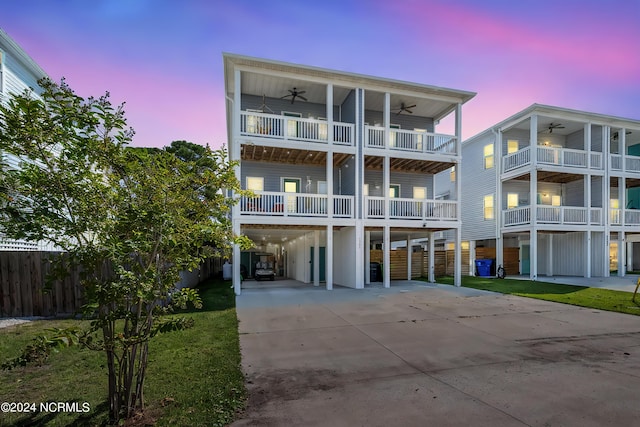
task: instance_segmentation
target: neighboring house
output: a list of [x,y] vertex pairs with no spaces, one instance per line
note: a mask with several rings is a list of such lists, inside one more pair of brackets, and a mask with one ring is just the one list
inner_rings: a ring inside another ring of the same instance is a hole
[[[520,274],[535,280],[540,276],[609,276],[610,270],[617,270],[617,275],[625,275],[626,269],[640,270],[640,147],[640,121],[556,107],[535,104],[464,142],[462,150],[462,240],[469,241],[472,255],[481,248],[494,248],[497,265],[506,264],[506,274]],[[511,261],[506,260],[508,254],[516,255]]]
[[[460,163],[461,148],[460,134],[462,105],[473,97],[475,93],[224,53],[224,62],[229,150],[231,159],[241,162],[236,172],[243,189],[254,191],[255,197],[242,197],[232,211],[233,232],[248,235],[259,247],[250,259],[236,247],[234,251],[233,279],[236,293],[241,291],[240,271],[243,260],[251,259],[273,268],[277,275],[316,285],[324,281],[328,290],[335,284],[359,289],[371,282],[370,248],[383,248],[382,275],[384,286],[390,286],[390,250],[392,241],[428,238],[443,230],[452,230],[455,242],[460,240],[460,200],[438,200],[433,176]],[[455,123],[455,134],[438,133],[436,127],[448,115]],[[460,256],[456,254],[455,283],[460,284]],[[432,249],[428,276],[433,280],[433,253]],[[411,262],[407,262],[407,277],[411,278]],[[252,265],[244,265],[243,270],[251,274]]]
[[[0,102],[6,102],[10,94],[16,94],[21,93],[30,88],[39,88],[37,83],[39,79],[48,76],[36,62],[9,37],[7,33],[0,29]],[[0,230],[0,250],[6,251],[19,250],[52,250],[52,247],[43,243],[11,240],[3,237]],[[19,160],[14,156],[8,155],[0,151],[1,161],[2,167],[18,167]]]

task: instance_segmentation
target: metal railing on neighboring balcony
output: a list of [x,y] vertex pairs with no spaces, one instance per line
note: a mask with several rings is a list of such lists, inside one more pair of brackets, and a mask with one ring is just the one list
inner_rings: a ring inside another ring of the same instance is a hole
[[286,140],[322,143],[330,143],[349,146],[354,145],[354,139],[355,125],[350,123],[334,122],[331,128],[326,120],[311,119],[285,116],[264,113],[240,111],[240,131],[242,135]]
[[640,173],[640,156],[626,155],[624,157],[624,171],[623,168],[623,156],[619,154],[610,154],[610,166],[611,170],[616,171],[622,171],[627,172]]

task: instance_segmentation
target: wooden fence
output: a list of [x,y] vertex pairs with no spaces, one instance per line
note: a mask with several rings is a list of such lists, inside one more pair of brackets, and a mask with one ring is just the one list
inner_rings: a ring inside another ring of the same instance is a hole
[[[48,252],[21,251],[17,252],[0,252],[0,317],[56,316],[73,315],[84,303],[83,291],[77,270],[64,279],[55,281],[50,288],[46,289],[46,277],[50,269],[49,257],[56,254]],[[212,258],[204,262],[199,272],[199,282],[203,281],[216,275],[222,270],[222,259]]]

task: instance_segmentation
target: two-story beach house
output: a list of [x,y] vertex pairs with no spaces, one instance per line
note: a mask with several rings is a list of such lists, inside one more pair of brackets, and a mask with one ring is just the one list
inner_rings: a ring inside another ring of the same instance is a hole
[[[241,292],[241,272],[250,278],[257,268],[272,268],[275,275],[317,285],[324,281],[328,290],[337,285],[360,288],[371,282],[370,248],[381,248],[383,253],[381,275],[384,286],[390,286],[390,249],[392,241],[407,241],[432,236],[434,232],[451,229],[459,242],[461,225],[459,200],[439,200],[435,198],[434,175],[459,164],[461,157],[460,134],[463,104],[476,94],[469,92],[224,53],[228,137],[230,158],[240,162],[236,172],[243,189],[252,190],[254,196],[240,198],[232,213],[233,231],[249,236],[259,248],[259,255],[251,257],[235,248],[233,256],[233,277],[236,294]],[[445,117],[451,118],[453,130],[446,134],[437,132],[438,123]],[[459,285],[460,269],[458,255],[455,279]],[[407,277],[411,277],[411,260],[406,265]]]
[[[46,77],[46,73],[42,69],[6,32],[0,29],[0,102],[6,102],[11,93],[16,94],[21,93],[30,88],[38,89],[37,81],[41,78]],[[3,237],[0,230],[0,250],[8,251],[23,250],[52,250],[52,247],[44,243],[40,242],[17,241]],[[0,151],[0,167],[18,167],[19,160],[14,156],[8,155]]]
[[535,104],[465,141],[462,148],[462,239],[470,242],[472,254],[480,248],[494,250],[496,263],[505,266],[507,274],[521,274],[534,280],[539,276],[609,276],[611,270],[617,270],[617,275],[624,275],[626,270],[640,270],[640,211],[640,121],[550,106]]

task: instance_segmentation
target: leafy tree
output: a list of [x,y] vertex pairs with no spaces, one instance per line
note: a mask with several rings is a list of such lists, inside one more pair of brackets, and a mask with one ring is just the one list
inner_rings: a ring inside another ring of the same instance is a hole
[[[108,394],[111,423],[129,417],[144,407],[144,381],[148,358],[148,342],[156,334],[190,326],[191,319],[166,315],[176,306],[201,305],[197,292],[190,289],[176,290],[180,271],[196,268],[205,257],[225,253],[234,241],[246,246],[247,238],[232,235],[228,214],[233,201],[225,195],[225,190],[240,190],[225,149],[198,148],[198,159],[177,156],[173,150],[147,150],[128,147],[134,132],[127,126],[123,106],[114,107],[107,96],[84,99],[75,94],[63,80],[60,84],[42,79],[40,96],[30,91],[10,98],[6,105],[0,105],[0,150],[22,159],[18,171],[4,167],[0,173],[0,197],[5,204],[0,216],[1,231],[10,238],[49,241],[61,249],[65,255],[57,258],[57,278],[79,269],[87,303],[83,313],[92,319],[91,328],[79,335],[80,345],[106,353],[109,382]],[[59,340],[48,338],[33,348],[45,350]]]

